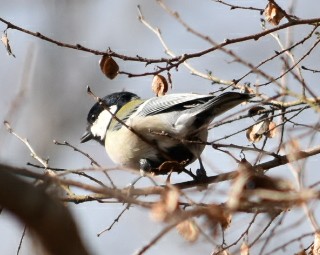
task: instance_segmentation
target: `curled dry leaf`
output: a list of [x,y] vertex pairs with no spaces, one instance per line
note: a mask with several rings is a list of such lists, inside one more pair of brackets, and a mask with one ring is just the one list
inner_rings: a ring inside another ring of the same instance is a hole
[[266,131],[266,135],[268,138],[272,138],[276,136],[277,131],[276,127],[276,123],[274,122],[270,122],[269,125],[267,133]]
[[294,139],[292,139],[288,142],[287,147],[288,152],[287,155],[288,155],[287,157],[289,161],[296,161],[296,159],[300,157],[301,152],[301,148],[299,143],[298,140]]
[[155,75],[152,82],[152,90],[157,96],[161,96],[165,95],[168,90],[168,83],[164,76],[160,75]]
[[[205,213],[207,221],[208,226],[212,233],[215,234],[217,230],[222,228],[224,230],[228,228],[232,220],[232,215],[229,210],[226,210],[225,206],[215,205],[216,204],[212,204],[205,208],[206,209]],[[219,226],[219,228],[216,227]]]
[[161,199],[161,200],[155,203],[152,207],[151,212],[151,216],[154,220],[159,221],[168,221],[175,212],[179,211],[179,207],[178,205],[179,201],[180,193],[178,189],[172,186],[168,186],[162,194]]
[[271,2],[269,2],[264,11],[264,16],[265,14],[266,19],[270,24],[274,25],[278,25],[281,20],[284,16],[284,14],[283,12],[278,6]]
[[230,212],[226,211],[224,211],[222,215],[222,218],[220,220],[220,224],[223,230],[225,230],[230,226],[232,219],[232,214]]
[[313,247],[312,252],[313,255],[319,255],[320,253],[320,232],[316,232],[314,238],[314,243]]
[[199,235],[199,229],[196,223],[193,219],[189,219],[184,221],[183,221],[176,226],[176,228],[179,234],[186,240],[190,242],[194,242],[198,239]]
[[[266,120],[258,122],[258,123],[248,129],[246,133],[247,138],[250,142],[254,143],[260,141],[264,133],[268,131],[268,129],[270,122],[267,118]],[[268,116],[264,115],[259,119],[263,119],[267,117]]]
[[243,242],[240,249],[240,255],[249,255],[249,247],[247,243],[245,242]]
[[248,130],[247,128],[246,135],[246,136],[249,142],[250,141],[251,143],[255,143],[260,141],[262,137],[262,135],[259,135],[254,132],[254,126],[250,127]]
[[248,190],[259,189],[273,190],[289,192],[287,191],[293,191],[294,187],[292,183],[286,180],[284,180],[280,178],[271,177],[259,172],[255,171],[251,163],[249,162],[244,158],[239,162],[237,170],[238,174],[237,176],[232,183],[233,184],[239,178],[241,178],[241,175],[245,177],[246,181],[247,182],[243,182],[244,184],[243,189]]
[[252,166],[246,159],[241,159],[243,160],[239,163],[236,177],[232,180],[227,203],[228,208],[232,211],[237,209],[240,205],[241,202],[243,198],[243,193],[250,178],[253,176],[254,172]]
[[10,44],[9,39],[7,36],[7,34],[2,34],[1,40],[4,45],[6,48],[7,52],[10,57],[11,54],[14,58],[15,56],[12,51],[11,48]]
[[246,184],[246,190],[262,189],[269,190],[273,190],[287,192],[294,191],[294,186],[290,181],[279,178],[271,177],[264,174],[255,174],[249,178],[247,183]]
[[100,67],[102,72],[110,79],[113,79],[118,75],[119,67],[115,60],[111,57],[107,55],[104,55],[99,62]]
[[[268,137],[268,138],[272,138],[276,136],[277,131],[276,127],[276,123],[271,121],[268,119],[266,114],[263,115],[263,116],[259,118],[258,122],[254,125],[247,129],[246,134],[247,139],[252,143],[259,142],[263,136],[264,135]],[[260,119],[264,119],[264,120],[259,122]]]
[[159,166],[157,170],[155,170],[155,174],[167,174],[173,172],[177,172],[179,173],[184,170],[184,168],[187,162],[167,161],[165,161]]

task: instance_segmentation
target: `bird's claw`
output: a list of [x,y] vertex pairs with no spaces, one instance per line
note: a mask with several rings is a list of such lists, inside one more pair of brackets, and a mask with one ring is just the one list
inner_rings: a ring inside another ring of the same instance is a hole
[[208,177],[207,176],[205,169],[201,167],[202,168],[197,169],[196,172],[196,176],[197,180],[204,180]]
[[141,176],[145,176],[147,174],[145,173],[150,173],[152,171],[152,167],[148,159],[140,159],[139,162],[140,168],[140,172]]

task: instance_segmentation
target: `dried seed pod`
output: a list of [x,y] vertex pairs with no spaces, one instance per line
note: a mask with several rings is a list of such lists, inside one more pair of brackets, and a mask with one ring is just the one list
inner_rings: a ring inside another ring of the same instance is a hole
[[160,75],[155,75],[152,82],[152,90],[157,96],[161,96],[165,95],[168,90],[168,85],[167,81],[164,76]]
[[102,72],[110,79],[113,79],[118,75],[119,67],[115,60],[111,57],[107,55],[104,55],[99,62],[100,67]]

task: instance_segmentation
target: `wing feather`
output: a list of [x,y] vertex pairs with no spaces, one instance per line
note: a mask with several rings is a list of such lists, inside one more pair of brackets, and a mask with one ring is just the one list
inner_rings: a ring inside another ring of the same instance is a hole
[[211,95],[203,95],[184,93],[186,94],[171,94],[160,97],[152,98],[148,100],[140,106],[136,115],[143,116],[150,116],[161,113],[165,112],[169,112],[180,111],[193,108],[201,104],[202,104],[215,97]]

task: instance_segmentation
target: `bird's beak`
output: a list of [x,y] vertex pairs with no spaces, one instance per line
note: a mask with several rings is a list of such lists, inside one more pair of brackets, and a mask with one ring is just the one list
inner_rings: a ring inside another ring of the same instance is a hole
[[94,137],[90,131],[86,131],[81,138],[81,143],[84,143],[94,138]]

